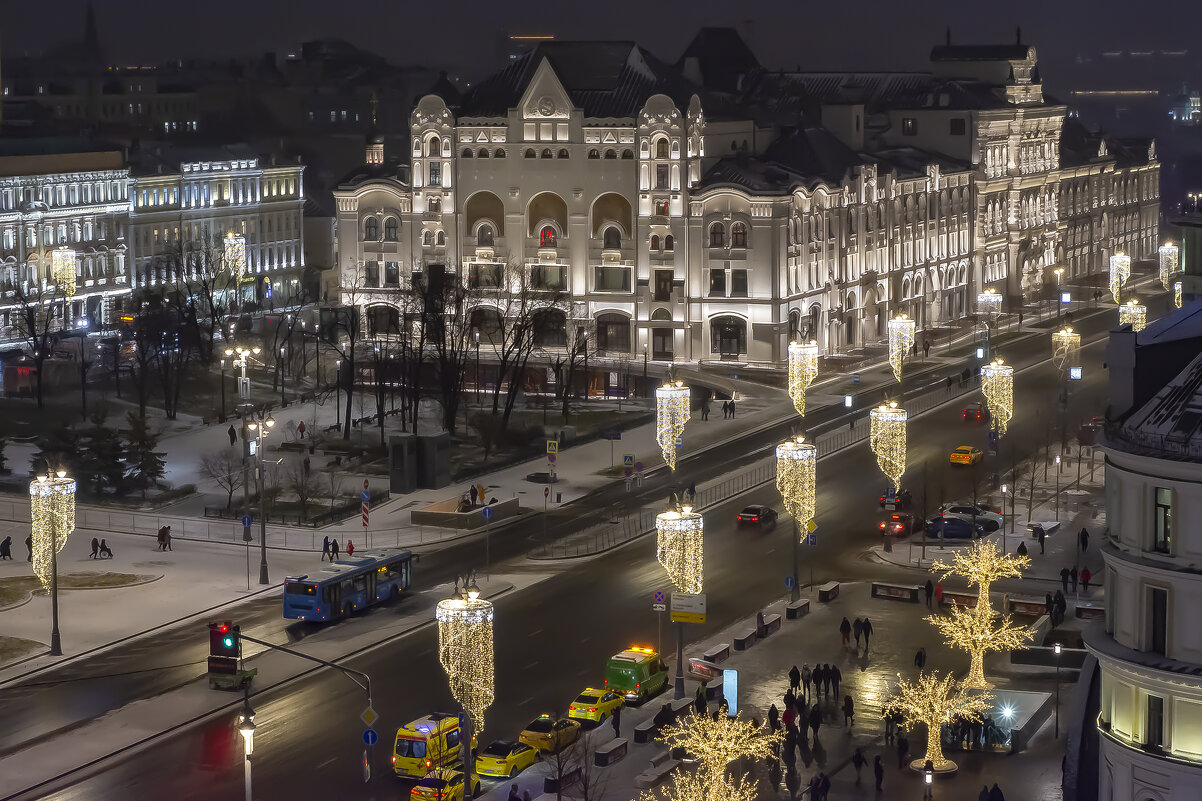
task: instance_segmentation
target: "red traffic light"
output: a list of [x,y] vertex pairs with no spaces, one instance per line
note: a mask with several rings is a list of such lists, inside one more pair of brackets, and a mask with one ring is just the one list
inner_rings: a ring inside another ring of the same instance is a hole
[[226,623],[222,623],[218,625],[218,631],[223,634],[229,632],[230,626]]

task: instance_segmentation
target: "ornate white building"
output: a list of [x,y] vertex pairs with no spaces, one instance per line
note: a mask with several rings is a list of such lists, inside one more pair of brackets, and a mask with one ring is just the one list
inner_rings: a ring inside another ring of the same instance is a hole
[[[415,275],[437,264],[480,287],[506,263],[518,263],[543,285],[571,290],[574,311],[546,344],[563,343],[585,320],[596,326],[598,347],[604,354],[696,363],[720,361],[779,367],[791,338],[814,337],[825,354],[846,352],[884,338],[886,320],[904,310],[927,328],[973,313],[970,298],[989,285],[1004,291],[1012,308],[1037,294],[1062,255],[1059,187],[1064,107],[1043,99],[1033,47],[935,47],[931,74],[766,74],[733,31],[705,28],[674,67],[629,42],[547,43],[530,50],[461,99],[425,95],[412,112],[409,153],[386,161],[381,144],[370,145],[366,165],[337,186],[340,267],[346,280],[367,281],[354,300],[368,311],[369,326],[388,324],[398,294]],[[1156,246],[1154,217],[1132,240],[1136,259],[1149,255]],[[1111,192],[1113,184],[1096,181],[1098,193]],[[1155,185],[1155,158],[1146,171]]]
[[1197,302],[1135,334],[1129,331],[1114,332],[1108,357],[1111,372],[1112,406],[1118,422],[1105,435],[1108,537],[1101,545],[1105,564],[1106,621],[1086,632],[1086,646],[1096,656],[1100,669],[1100,709],[1096,722],[1100,741],[1098,798],[1102,801],[1181,801],[1197,798],[1202,781],[1202,631],[1194,617],[1202,601],[1202,576],[1196,567],[1202,559],[1202,433],[1197,412],[1202,400],[1202,308]]

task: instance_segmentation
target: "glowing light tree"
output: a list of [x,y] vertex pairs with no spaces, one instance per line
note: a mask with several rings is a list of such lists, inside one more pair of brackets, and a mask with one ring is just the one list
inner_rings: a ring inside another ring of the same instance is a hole
[[985,689],[992,687],[984,675],[983,659],[986,653],[1011,650],[1026,645],[1034,635],[1028,627],[1013,625],[1008,614],[995,621],[993,610],[987,605],[979,602],[974,608],[967,608],[952,604],[950,615],[931,615],[925,619],[938,628],[948,644],[965,651],[970,655],[970,668],[963,685],[968,688]]
[[1120,291],[1130,277],[1131,271],[1131,258],[1122,251],[1110,256],[1109,287],[1116,304],[1120,302]]
[[1052,333],[1053,349],[1053,360],[1058,370],[1062,372],[1068,367],[1077,366],[1081,342],[1080,335],[1070,327],[1065,327],[1060,330]]
[[765,733],[762,727],[736,716],[718,715],[716,719],[706,715],[687,715],[679,723],[665,727],[659,738],[672,750],[680,747],[696,761],[698,770],[693,774],[677,771],[667,794],[646,792],[640,798],[677,801],[710,801],[732,799],[752,799],[756,797],[754,785],[747,782],[747,776],[727,777],[727,767],[742,758],[765,759],[773,755],[782,735]]
[[1119,322],[1120,326],[1127,325],[1131,325],[1133,331],[1138,332],[1142,330],[1146,327],[1147,319],[1147,311],[1146,306],[1138,303],[1136,299],[1132,299],[1119,307]]
[[231,231],[226,234],[223,245],[225,264],[238,283],[242,283],[247,270],[246,238],[242,235]]
[[716,786],[709,784],[698,774],[689,773],[678,769],[671,773],[668,784],[664,787],[645,791],[638,797],[640,801],[713,801],[717,799],[724,801],[756,801],[759,797],[759,787],[755,782],[749,781],[746,775],[730,778],[725,778]]
[[907,425],[908,415],[905,409],[899,408],[896,402],[891,402],[887,405],[882,405],[870,411],[870,448],[876,456],[878,467],[889,480],[893,490],[900,489],[900,481],[906,467],[907,441]]
[[[704,591],[704,567],[703,522],[701,515],[692,511],[690,506],[685,505],[660,514],[656,518],[657,548],[657,559],[664,568],[678,593],[685,595],[698,595]],[[676,672],[674,682],[674,697],[678,699],[684,696],[683,648],[684,632],[684,623],[677,620]]]
[[942,572],[943,580],[952,575],[957,575],[966,579],[970,585],[978,588],[978,608],[992,608],[989,596],[991,584],[998,579],[1007,578],[1021,578],[1022,572],[1032,563],[1027,555],[1009,554],[999,549],[995,542],[987,540],[977,540],[968,549],[955,552],[951,564],[938,559],[932,566],[932,572]]
[[75,480],[66,476],[65,471],[58,471],[55,476],[40,475],[29,485],[30,500],[32,553],[33,571],[40,581],[50,592],[52,604],[52,627],[50,653],[54,655],[62,655],[58,618],[58,584],[57,557],[75,527],[75,499],[77,486]]
[[911,762],[911,769],[921,770],[926,761],[930,761],[937,772],[950,773],[957,769],[957,765],[942,754],[940,731],[942,724],[954,717],[975,721],[981,720],[981,716],[990,709],[992,697],[988,692],[967,692],[967,688],[957,683],[950,673],[942,677],[936,674],[920,672],[918,680],[914,682],[899,680],[897,687],[884,706],[885,712],[894,712],[902,717],[904,726],[911,727],[921,723],[927,727],[927,748],[924,756]]
[[668,382],[656,389],[656,439],[661,449],[665,461],[674,472],[678,451],[677,443],[691,415],[690,402],[691,396],[689,388],[680,381]]
[[902,369],[905,358],[909,356],[915,343],[915,321],[911,319],[904,313],[889,320],[887,324],[889,344],[889,361],[896,379],[900,382],[902,377]]
[[1005,365],[1000,358],[982,368],[982,390],[986,399],[991,418],[991,425],[1000,437],[1005,435],[1009,422],[1012,418],[1014,409],[1013,382],[1013,366]]
[[51,251],[51,276],[53,281],[60,289],[65,296],[69,298],[75,296],[77,289],[77,267],[76,252],[68,247],[62,246]]
[[819,355],[818,345],[814,340],[806,343],[791,342],[788,348],[788,393],[799,415],[805,415],[806,390],[818,375]]
[[1173,284],[1174,298],[1174,306],[1179,309],[1182,308],[1183,302],[1183,285],[1181,281],[1178,281]]
[[799,599],[799,547],[802,529],[807,528],[816,515],[816,472],[817,450],[815,446],[804,442],[803,436],[781,442],[776,448],[777,470],[777,488],[781,495],[786,509],[793,518],[793,583],[790,589],[791,599],[795,601]]
[[1178,247],[1169,240],[1158,249],[1159,263],[1159,278],[1166,291],[1172,289],[1172,278],[1180,269],[1180,252]]
[[[479,597],[481,592],[470,575],[462,578],[463,589],[458,578],[451,597],[439,602],[436,609],[436,619],[438,628],[439,660],[447,676],[452,694],[464,710],[476,737],[483,732],[485,712],[494,700],[494,637],[493,630],[494,612],[492,603]],[[473,758],[470,749],[464,749],[466,770],[471,771]],[[473,732],[469,731],[463,734],[463,741],[470,744]]]

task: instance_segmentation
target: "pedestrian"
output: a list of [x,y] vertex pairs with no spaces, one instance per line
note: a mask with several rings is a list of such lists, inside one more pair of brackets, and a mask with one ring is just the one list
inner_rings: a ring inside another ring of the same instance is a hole
[[908,740],[904,734],[900,734],[896,740],[897,744],[898,764],[899,769],[904,768],[909,754],[909,745]]
[[780,728],[780,714],[775,704],[772,704],[768,711],[767,717],[771,733],[775,734]]
[[1025,542],[1020,541],[1016,553],[1020,556],[1028,556],[1028,551],[1026,547]]
[[25,542],[27,549],[27,561],[32,563],[32,535],[28,535],[25,540]]
[[706,682],[703,681],[698,687],[696,692],[694,704],[696,714],[700,715],[704,715],[708,712],[708,707],[706,695]]
[[843,646],[846,647],[849,643],[852,626],[845,616],[841,622],[839,629],[842,639]]
[[1070,581],[1072,588],[1073,592],[1077,592],[1078,582],[1078,573],[1076,565],[1074,564],[1070,571]]
[[923,346],[924,356],[924,360],[929,358],[929,353],[931,348],[931,344],[928,338],[927,340],[924,340]]
[[786,729],[795,725],[796,719],[796,712],[794,706],[790,703],[786,703],[785,711],[782,720]]
[[93,536],[91,544],[91,553],[90,558],[95,559],[98,557],[100,547],[98,538],[94,537]]
[[1037,537],[1040,548],[1041,555],[1045,554],[1045,547],[1046,533],[1043,527],[1039,526],[1037,529]]
[[5,559],[12,560],[11,551],[11,536],[7,536],[3,541],[0,541],[0,559]]
[[916,653],[914,659],[914,664],[920,671],[925,667],[926,657],[925,647],[920,647]]
[[353,556],[355,548],[352,541],[348,539],[347,544],[346,552],[349,557]]
[[520,795],[519,790],[517,784],[513,784],[510,791],[508,795],[507,801],[520,801]]
[[615,738],[620,737],[621,713],[622,708],[619,704],[614,710],[611,717],[611,723],[614,733]]
[[801,679],[801,675],[800,671],[796,665],[793,665],[788,674],[790,686],[790,691],[795,693],[800,686]]
[[1083,554],[1087,551],[1089,540],[1089,532],[1084,526],[1079,533],[1079,538],[1080,548]]
[[1018,316],[1019,320],[1019,327],[1021,328],[1023,324],[1024,317],[1024,313],[1020,311]]
[[838,697],[840,685],[842,678],[841,672],[837,665],[835,665],[830,667],[831,677],[831,681],[836,699]]
[[983,785],[982,791],[978,794],[978,801],[989,801],[989,789],[988,785]]
[[670,724],[674,721],[674,716],[668,703],[664,703],[653,719],[653,725],[658,729]]
[[703,421],[707,421],[710,410],[708,399],[703,401],[701,409],[702,413],[702,417]]
[[729,402],[724,401],[722,405],[723,418],[725,419],[729,417]]
[[1004,796],[997,783],[995,783],[990,790],[989,797],[989,801],[1005,801]]
[[850,695],[845,695],[842,707],[842,709],[845,719],[845,726],[849,728],[854,725],[854,701]]
[[481,482],[476,485],[477,490],[477,494],[481,505],[485,505],[485,499],[484,501],[486,495],[485,488]]
[[911,345],[911,356],[916,358],[918,353],[918,345],[916,341]]
[[809,714],[809,725],[813,733],[815,743],[817,743],[818,732],[822,721],[821,711],[818,704],[816,702],[812,707]]
[[1081,570],[1080,577],[1084,593],[1089,593],[1089,586],[1092,576],[1091,571],[1086,567]]
[[937,606],[942,606],[943,594],[944,594],[942,580],[936,584],[935,591],[935,602]]
[[934,593],[934,585],[931,579],[928,579],[925,584],[924,590],[925,592],[926,602],[929,609],[932,608],[932,601]]
[[330,539],[328,535],[326,535],[323,540],[323,548],[322,553],[321,560],[324,561],[330,556]]
[[166,551],[172,551],[172,544],[171,527],[166,525],[164,533],[164,546]]
[[471,505],[474,508],[477,502],[478,492],[476,485],[473,484],[469,486],[469,497]]
[[1067,606],[1065,595],[1058,590],[1055,597],[1056,626],[1064,622]]
[[804,694],[804,697],[808,698],[810,693],[810,687],[813,675],[808,663],[804,663],[801,673],[802,686]]
[[883,710],[882,717],[885,728],[885,745],[892,745],[895,736],[896,724],[896,718],[894,712],[890,710]]
[[1060,571],[1060,575],[1062,582],[1062,590],[1066,595],[1069,591],[1069,581],[1070,573],[1069,568],[1065,567]]
[[862,623],[861,619],[857,617],[854,621],[852,626],[853,634],[856,644],[857,651],[858,651],[860,638],[862,633]]
[[831,787],[831,780],[825,773],[820,771],[819,776],[819,794],[818,799],[821,801],[826,801]]
[[818,775],[814,775],[809,782],[810,797],[812,801],[820,801],[820,781]]
[[330,550],[331,554],[330,559],[331,562],[337,560],[339,556],[339,547],[338,543],[336,539],[331,539],[330,544]]
[[298,423],[297,428],[298,437],[302,439],[304,438],[306,430],[306,425],[303,420]]
[[165,527],[160,527],[157,532],[156,536],[157,546],[156,550],[161,551],[164,549],[164,537]]
[[696,486],[695,481],[692,481],[689,486],[688,490],[688,494],[691,502],[695,500],[696,494]]
[[311,472],[311,464],[310,455],[305,455],[303,462],[303,471],[305,476],[308,476]]
[[1052,618],[1054,614],[1055,604],[1051,593],[1049,591],[1045,596],[1045,614],[1047,614],[1049,618]]
[[855,750],[851,759],[853,766],[856,772],[856,785],[858,786],[861,781],[861,772],[863,767],[867,761],[863,755],[861,749],[857,747]]
[[106,539],[102,538],[100,542],[99,558],[113,558],[113,552],[107,544]]
[[730,402],[730,408],[729,406],[730,414],[730,418],[734,420],[736,411],[735,406],[735,400],[732,398]]
[[813,695],[810,701],[819,697],[822,695],[822,686],[824,675],[824,667],[820,664],[816,664],[813,673]]
[[822,667],[823,697],[829,697],[833,678],[831,665],[824,663]]
[[873,633],[873,628],[869,618],[865,617],[863,620],[863,627],[862,631],[864,639],[865,654],[868,651],[870,638]]
[[875,789],[878,793],[882,791],[882,786],[884,774],[884,770],[880,755],[879,754],[874,757],[874,765]]
[[529,789],[523,791],[522,797],[522,801],[532,801],[531,793]]
[[946,379],[946,392],[950,394],[953,384],[953,377],[949,375]]
[[230,446],[235,445],[237,440],[237,434],[235,428],[231,423],[227,431],[227,435],[229,439]]

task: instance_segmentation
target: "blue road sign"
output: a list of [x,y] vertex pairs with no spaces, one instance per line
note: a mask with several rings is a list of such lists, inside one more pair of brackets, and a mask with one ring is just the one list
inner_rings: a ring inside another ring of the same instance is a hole
[[622,431],[618,428],[610,428],[603,434],[603,438],[612,441],[620,441],[622,438]]
[[816,533],[809,533],[806,537],[806,545],[811,546],[816,546]]
[[493,509],[489,506],[484,506],[482,509],[482,515],[485,520],[490,520],[493,515]]
[[244,514],[241,519],[242,527],[250,527],[252,524],[252,518],[250,514]]
[[361,491],[360,495],[361,501],[366,502],[370,501],[370,492],[366,489]]
[[363,740],[366,745],[371,746],[377,743],[378,737],[377,733],[372,729],[368,728],[363,733]]
[[653,599],[654,603],[660,604],[665,603],[665,593],[660,590],[656,590],[653,595]]
[[786,589],[791,589],[794,584],[794,580],[792,576],[785,576],[785,585]]
[[676,438],[675,445],[677,449],[681,448],[683,444],[683,436],[679,434]]

